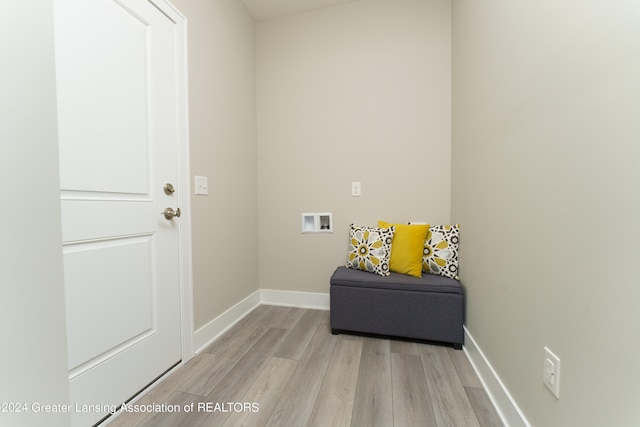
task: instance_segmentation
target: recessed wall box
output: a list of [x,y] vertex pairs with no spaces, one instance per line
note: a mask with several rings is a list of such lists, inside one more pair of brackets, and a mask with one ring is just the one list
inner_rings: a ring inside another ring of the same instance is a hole
[[332,213],[302,213],[302,233],[333,233],[333,228]]
[[316,214],[310,213],[303,213],[302,216],[302,233],[315,233],[316,231],[315,218]]
[[318,213],[319,221],[319,228],[318,232],[325,233],[332,233],[333,231],[333,227],[332,214],[330,213],[320,213],[319,215]]

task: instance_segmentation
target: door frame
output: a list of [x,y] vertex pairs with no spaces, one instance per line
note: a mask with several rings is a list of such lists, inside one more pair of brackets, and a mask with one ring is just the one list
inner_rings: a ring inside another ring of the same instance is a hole
[[176,88],[177,110],[176,114],[177,136],[178,189],[177,196],[178,205],[185,214],[179,218],[179,264],[181,323],[181,333],[182,365],[194,356],[193,339],[194,334],[192,256],[191,205],[190,163],[189,119],[188,78],[188,43],[187,18],[167,0],[147,0],[174,22],[176,31]]

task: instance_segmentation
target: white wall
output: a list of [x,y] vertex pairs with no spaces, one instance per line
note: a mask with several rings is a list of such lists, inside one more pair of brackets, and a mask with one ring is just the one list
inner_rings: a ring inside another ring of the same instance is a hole
[[[378,219],[399,222],[423,220],[447,224],[450,220],[450,88],[451,77],[450,22],[450,3],[446,0],[366,0],[257,22],[257,89],[260,279],[260,288],[329,293],[329,276],[336,267],[345,264],[349,224],[376,225]],[[334,233],[326,235],[301,234],[301,214],[309,212],[333,212]],[[351,181],[362,181],[362,197],[351,197]]]
[[233,305],[258,289],[257,202],[257,169],[255,123],[255,78],[254,21],[240,0],[173,0],[172,3],[188,18],[191,175],[208,176],[209,196],[192,196],[194,324],[197,330]]
[[0,354],[0,402],[23,402],[28,404],[26,413],[0,413],[0,426],[65,426],[70,424],[69,414],[34,413],[30,404],[69,404],[67,365],[59,192],[52,1],[27,0],[18,2],[5,2],[0,19],[0,55],[3,59],[0,71],[0,138],[2,153],[0,157],[0,178],[3,204],[0,219],[0,285],[1,289],[0,308],[1,349]]
[[[461,241],[461,278],[467,290],[467,327],[533,426],[637,426],[640,422],[640,343],[638,337],[640,289],[636,269],[640,236],[639,160],[640,156],[640,3],[620,0],[606,2],[558,0],[522,2],[455,0],[453,4],[453,53],[452,216],[464,226]],[[556,399],[542,384],[543,348],[547,344],[562,360],[560,399]]]

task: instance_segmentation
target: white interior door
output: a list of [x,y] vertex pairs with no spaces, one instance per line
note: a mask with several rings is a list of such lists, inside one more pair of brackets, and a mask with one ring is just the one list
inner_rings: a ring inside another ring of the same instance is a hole
[[55,0],[55,36],[58,98],[61,193],[69,371],[73,426],[92,425],[108,414],[108,405],[120,405],[181,359],[178,218],[167,219],[161,213],[167,207],[177,208],[177,193],[164,192],[164,183],[172,183],[178,193],[177,152],[176,45],[174,23],[148,0]]

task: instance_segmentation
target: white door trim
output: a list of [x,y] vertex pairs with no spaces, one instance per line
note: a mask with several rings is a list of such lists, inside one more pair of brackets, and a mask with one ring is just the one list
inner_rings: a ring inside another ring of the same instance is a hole
[[175,23],[176,33],[176,56],[177,102],[178,176],[179,194],[177,194],[179,206],[184,213],[179,219],[180,271],[182,364],[194,357],[193,285],[192,270],[191,196],[190,173],[190,160],[188,90],[188,43],[187,18],[167,0],[148,0],[153,4]]

